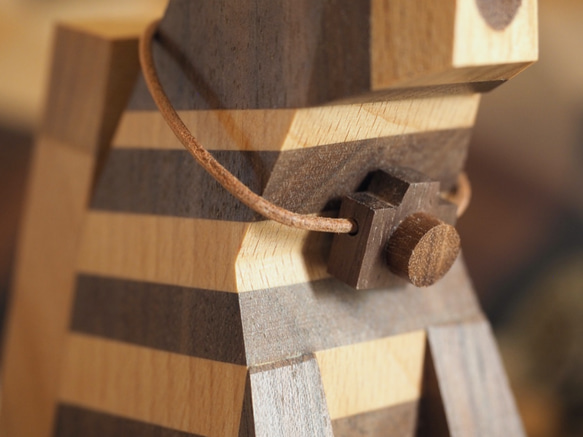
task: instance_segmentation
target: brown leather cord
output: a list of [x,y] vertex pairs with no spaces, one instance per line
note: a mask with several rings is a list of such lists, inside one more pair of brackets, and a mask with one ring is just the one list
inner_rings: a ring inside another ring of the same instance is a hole
[[[199,142],[189,130],[173,107],[160,82],[155,66],[151,48],[153,38],[158,28],[159,20],[150,24],[140,39],[139,50],[140,61],[145,81],[153,99],[166,122],[179,140],[201,166],[229,192],[252,210],[269,219],[291,227],[312,231],[336,233],[353,233],[358,231],[356,223],[352,220],[344,218],[332,218],[296,213],[276,205],[252,191],[217,161]],[[460,215],[460,206],[464,202],[460,202],[458,206],[458,215]]]
[[459,174],[456,186],[452,191],[444,193],[440,196],[446,200],[456,205],[457,205],[457,218],[461,217],[465,212],[469,205],[471,198],[472,193],[471,186],[467,173],[463,172]]

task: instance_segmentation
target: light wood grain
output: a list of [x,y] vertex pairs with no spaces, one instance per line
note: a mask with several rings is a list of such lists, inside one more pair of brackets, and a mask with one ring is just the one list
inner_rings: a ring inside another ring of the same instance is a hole
[[529,0],[498,2],[491,2],[492,13],[497,13],[496,9],[513,9],[513,4],[519,5],[511,22],[505,28],[502,23],[488,23],[487,18],[480,10],[478,4],[488,4],[484,1],[468,0],[457,0],[456,5],[455,35],[460,35],[454,41],[452,64],[455,68],[472,66],[514,64],[518,65],[522,63],[535,61],[538,57],[538,13],[536,0]]
[[324,233],[313,233],[290,228],[271,221],[265,221],[249,225],[238,254],[235,266],[237,281],[237,288],[240,292],[254,290],[268,289],[281,286],[314,281],[329,277],[326,266],[326,254],[331,242],[331,235]]
[[[413,3],[407,0],[376,0],[372,2],[371,45],[371,89],[378,90],[392,87],[430,85],[453,83],[465,83],[506,80],[514,76],[538,58],[537,14],[537,0],[526,0],[511,2],[481,2],[474,0],[448,0],[441,2],[426,0]],[[507,22],[494,21],[500,16],[506,16]]]
[[137,34],[130,38],[125,30],[120,39],[110,30],[105,38],[94,27],[90,33],[81,28],[62,27],[57,31],[46,112],[34,155],[17,258],[17,264],[5,345],[2,373],[2,409],[0,413],[0,434],[12,437],[26,436],[47,437],[51,432],[55,397],[58,383],[58,370],[62,355],[73,290],[75,261],[86,207],[94,180],[94,172],[100,156],[111,140],[115,126],[131,90],[130,85],[136,74],[138,66],[134,51],[137,46]]
[[180,218],[163,216],[110,213],[93,211],[87,215],[79,251],[78,267],[81,272],[130,279],[214,290],[238,292],[270,288],[327,277],[322,242],[330,237],[324,234],[313,235],[305,231],[292,229],[270,221],[251,223]]
[[347,346],[317,352],[316,357],[319,365],[330,416],[333,420],[374,410],[391,407],[418,400],[420,396],[424,353],[425,355],[425,331],[416,331],[411,333],[403,334],[363,343],[358,343]]
[[[179,111],[180,116],[191,131],[208,150],[244,150],[267,151],[293,150],[329,144],[400,135],[436,130],[467,128],[473,126],[480,99],[478,93],[465,95],[437,96],[381,102],[359,103],[297,109],[259,110],[247,110]],[[126,111],[114,139],[114,147],[127,148],[182,149],[183,147],[157,111]]]
[[64,402],[174,429],[211,437],[237,436],[247,371],[246,367],[179,355],[78,334],[70,334],[67,343],[67,353],[62,370],[63,375],[59,399]]
[[[73,146],[84,147],[91,153],[108,145],[127,101],[138,72],[138,61],[136,51],[138,37],[144,27],[144,23],[129,23],[127,28],[120,23],[114,26],[110,23],[87,22],[60,26],[57,31],[51,76],[45,114],[41,128],[43,133]],[[99,32],[100,27],[105,27],[104,33]]]
[[[208,150],[280,150],[296,113],[296,109],[266,110],[259,109],[255,110],[200,110],[194,111],[186,110],[178,111],[179,115],[189,129]],[[115,147],[120,148],[184,149],[184,147],[166,124],[159,111],[127,110],[123,116],[113,142]]]
[[82,226],[84,204],[91,179],[94,160],[92,156],[77,148],[61,144],[47,138],[41,138],[37,143],[32,163],[27,202],[17,256],[17,267],[8,322],[2,373],[2,411],[0,419],[0,434],[11,436],[48,436],[52,420],[52,411],[57,382],[56,375],[62,352],[62,341],[68,325],[68,317],[74,284],[74,268],[78,237]]
[[218,221],[189,219],[159,216],[91,212],[87,218],[79,251],[78,268],[81,272],[121,278],[228,291],[236,291],[236,279],[233,264],[246,229],[247,224],[239,222],[222,223]]
[[[58,54],[54,84],[78,84],[78,90],[50,94],[45,136],[58,139],[63,148],[88,155],[88,172],[70,194],[60,186],[43,191],[37,179],[37,197],[59,191],[65,219],[67,267],[50,286],[62,286],[60,298],[47,303],[59,306],[54,331],[38,324],[30,329],[47,336],[48,365],[23,347],[45,339],[17,337],[21,355],[33,360],[7,365],[18,377],[10,392],[28,391],[11,409],[42,400],[44,406],[15,416],[21,429],[8,437],[48,436],[56,393],[62,405],[130,421],[112,421],[118,432],[137,422],[205,436],[256,435],[332,435],[330,413],[339,420],[359,416],[379,424],[379,410],[399,407],[387,420],[406,423],[403,429],[412,429],[413,407],[419,397],[427,328],[432,352],[443,350],[435,367],[440,381],[454,384],[457,370],[474,370],[479,357],[496,354],[490,347],[462,357],[453,334],[431,326],[442,323],[464,324],[481,316],[461,260],[429,291],[408,287],[357,294],[323,272],[330,236],[291,230],[256,217],[221,189],[181,148],[158,116],[142,79],[138,77],[113,149],[94,175],[96,155],[108,145],[122,100],[117,93],[126,81],[108,82],[112,68],[122,68],[130,57],[110,63],[123,50],[111,51],[94,42],[96,28],[91,28],[87,52],[74,37]],[[397,167],[413,168],[449,189],[462,169],[481,91],[490,88],[526,66],[532,59],[518,60],[500,48],[485,47],[500,58],[454,63],[458,20],[476,18],[452,0],[443,3],[376,0],[369,2],[313,0],[256,0],[200,2],[173,0],[160,26],[153,53],[162,81],[175,107],[208,148],[266,198],[293,211],[318,214],[336,210],[340,196],[358,190],[372,171]],[[54,181],[78,181],[78,170],[68,161]],[[491,44],[510,44],[512,27],[522,22],[509,14],[508,33]],[[23,382],[34,361],[46,367],[39,378]],[[51,234],[46,256],[59,254],[56,233]],[[75,272],[78,280],[72,316],[69,310]],[[41,399],[34,395],[42,383],[51,389]],[[493,384],[500,393],[506,391],[506,381],[499,379]],[[466,412],[441,392],[454,411]],[[31,323],[24,317],[15,326],[29,329]],[[105,42],[111,44],[113,27],[107,27]],[[524,0],[523,7],[532,10],[533,0]],[[24,302],[36,302],[32,291]],[[82,90],[93,82],[99,89]],[[43,234],[59,230],[40,227]],[[479,403],[479,395],[464,398]],[[88,194],[96,180],[93,200]],[[63,32],[75,36],[76,27]],[[29,419],[39,416],[41,426]]]

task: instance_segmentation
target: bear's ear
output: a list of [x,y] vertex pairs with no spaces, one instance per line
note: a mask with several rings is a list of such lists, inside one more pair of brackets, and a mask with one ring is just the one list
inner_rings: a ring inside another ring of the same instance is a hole
[[371,19],[371,86],[374,91],[390,88],[432,85],[495,82],[507,80],[538,59],[537,17],[537,0],[415,0],[372,0]]

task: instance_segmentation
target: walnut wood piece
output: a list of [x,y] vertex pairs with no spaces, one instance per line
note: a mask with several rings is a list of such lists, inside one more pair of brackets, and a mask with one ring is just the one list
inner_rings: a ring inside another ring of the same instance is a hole
[[[225,195],[184,152],[155,109],[142,79],[138,80],[102,165],[95,167],[95,148],[71,145],[72,139],[108,145],[111,132],[99,134],[106,118],[120,109],[116,99],[130,92],[117,78],[101,48],[82,44],[88,37],[81,31],[62,47],[81,44],[69,64],[57,55],[56,68],[88,80],[87,89],[69,76],[51,82],[52,91],[85,104],[61,113],[63,99],[48,109],[65,124],[56,123],[33,169],[31,195],[23,236],[3,372],[2,435],[9,437],[49,437],[56,429],[66,435],[92,435],[82,428],[100,429],[100,435],[154,434],[232,437],[265,433],[283,435],[278,426],[325,433],[358,426],[370,436],[405,435],[411,430],[423,388],[419,385],[427,331],[440,324],[467,325],[481,314],[461,259],[447,275],[428,290],[406,285],[357,293],[325,272],[332,238],[260,220],[229,195]],[[481,92],[492,88],[533,61],[536,50],[535,1],[525,0],[505,29],[497,32],[483,19],[475,0],[422,1],[232,0],[202,1],[172,0],[162,22],[153,55],[163,83],[190,130],[225,164],[267,198],[294,211],[317,214],[338,209],[341,196],[364,189],[382,200],[383,195],[364,181],[370,172],[406,166],[436,182],[412,188],[422,194],[451,188],[462,169]],[[436,365],[438,383],[455,381],[443,351],[443,360]],[[492,414],[517,420],[510,396]],[[455,392],[437,391],[446,409],[457,409]],[[495,394],[507,390],[506,380],[493,378],[489,384]],[[52,146],[63,125],[72,128],[59,148]],[[419,209],[409,204],[395,224]],[[479,406],[483,392],[475,389],[471,404]],[[398,386],[398,391],[375,391],[377,387]],[[490,347],[478,357],[482,359],[497,352]],[[131,63],[135,50],[120,61]],[[452,223],[432,210],[423,211]],[[98,126],[79,134],[81,126]],[[72,92],[60,87],[75,82]]]
[[461,324],[439,325],[428,328],[428,350],[435,377],[432,388],[438,390],[448,433],[436,433],[429,426],[420,435],[448,435],[452,437],[458,437],[474,435],[495,436],[501,435],[523,437],[525,433],[517,412],[490,326],[486,320],[476,320]]
[[[433,249],[440,247],[441,242],[446,241],[454,242],[449,234],[457,234],[452,225],[456,219],[456,206],[439,197],[439,183],[414,170],[405,168],[392,168],[388,172],[376,171],[365,180],[366,191],[353,194],[344,198],[339,215],[353,220],[359,225],[357,234],[335,235],[328,262],[328,270],[332,275],[357,289],[365,289],[403,285],[402,278],[418,286],[432,285],[448,271],[457,255],[453,249],[448,252],[434,253]],[[423,220],[420,226],[411,226],[407,219],[411,216],[420,213],[433,218],[429,221]],[[396,251],[395,261],[388,262],[392,269],[387,266],[387,250]],[[389,250],[388,243],[401,223],[404,223]],[[435,217],[442,219],[434,223]],[[459,251],[459,236],[457,244]]]
[[454,227],[424,213],[418,213],[406,217],[390,237],[386,249],[387,263],[392,272],[406,279],[413,284],[419,287],[424,287],[432,285],[449,271],[460,251],[460,238]]

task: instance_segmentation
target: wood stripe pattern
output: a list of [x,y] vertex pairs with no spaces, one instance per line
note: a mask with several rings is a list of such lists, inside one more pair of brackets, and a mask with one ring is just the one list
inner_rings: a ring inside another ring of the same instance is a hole
[[[414,435],[426,416],[426,404],[432,404],[446,433],[457,436],[494,432],[520,436],[522,432],[495,347],[460,257],[445,278],[427,290],[408,286],[357,292],[326,274],[331,235],[289,229],[256,216],[227,194],[182,151],[157,112],[136,70],[135,54],[126,56],[137,43],[137,37],[92,25],[60,31],[49,108],[37,153],[19,263],[18,278],[2,384],[3,392],[0,433],[9,437],[66,437],[76,435],[138,435],[164,437],[349,436]],[[376,0],[357,2],[350,0],[222,0],[210,1],[170,0],[153,52],[163,85],[192,132],[224,164],[256,192],[291,211],[334,215],[342,195],[362,189],[370,171],[407,166],[441,183],[443,191],[452,188],[464,164],[480,96],[525,68],[536,59],[536,1],[523,0],[516,10],[505,9],[504,27],[476,0],[443,1]],[[83,92],[67,90],[62,84],[77,84]],[[491,417],[504,418],[498,428]]]
[[56,422],[56,427],[54,433],[54,437],[77,437],[82,435],[85,437],[125,437],[129,436],[152,437],[202,437],[202,436],[166,428],[105,413],[65,404],[61,404],[58,408]]
[[[83,274],[78,277],[71,327],[74,332],[115,340],[153,349],[229,363],[254,366],[288,359],[298,353],[303,354],[389,338],[439,324],[452,323],[482,318],[481,311],[468,283],[461,287],[459,277],[463,270],[460,262],[444,280],[429,289],[418,289],[412,286],[388,293],[385,289],[363,295],[331,278],[310,283],[264,290],[258,290],[237,294],[218,291],[103,277]],[[427,292],[434,297],[430,300],[426,299]]]
[[[426,161],[420,165],[426,174],[439,180],[445,189],[452,186],[457,177],[457,170],[465,159],[466,149],[471,133],[469,129],[427,132],[393,137],[387,137],[325,145],[313,148],[281,152],[213,151],[215,158],[254,191],[283,207],[299,213],[313,213],[328,209],[338,209],[340,197],[356,190],[370,172],[377,169],[388,171],[393,167],[408,167],[416,153],[426,155]],[[224,190],[219,184],[200,168],[185,150],[151,150],[115,148],[110,154],[90,205],[96,210],[235,221],[253,221],[261,218]],[[293,190],[282,190],[284,180]]]

